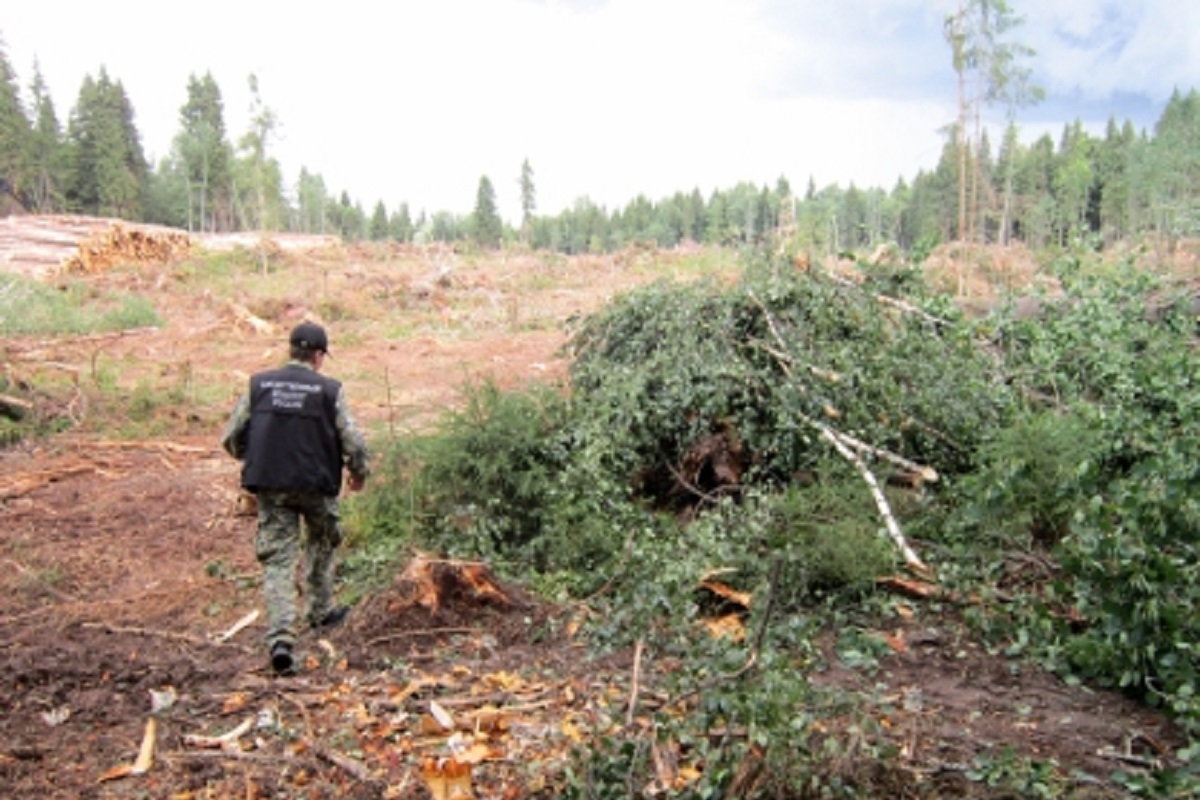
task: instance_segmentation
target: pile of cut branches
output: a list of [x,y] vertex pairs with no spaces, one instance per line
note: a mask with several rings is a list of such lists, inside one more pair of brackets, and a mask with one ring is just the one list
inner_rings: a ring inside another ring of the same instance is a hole
[[[788,720],[813,700],[797,669],[813,661],[818,636],[851,634],[866,615],[858,601],[881,588],[958,605],[999,646],[1106,684],[1159,693],[1191,731],[1200,717],[1194,695],[1197,590],[1195,549],[1198,440],[1189,429],[1198,407],[1193,321],[1186,308],[1149,320],[1138,299],[1156,286],[1136,275],[1126,287],[1064,279],[1065,297],[1039,319],[1022,320],[1004,307],[986,320],[966,320],[945,298],[888,294],[871,282],[796,271],[769,260],[748,265],[737,284],[661,283],[635,290],[579,323],[572,335],[569,392],[502,393],[489,385],[469,391],[467,408],[450,414],[438,433],[403,442],[386,454],[380,477],[389,490],[366,497],[358,524],[433,551],[482,559],[547,595],[575,598],[594,643],[635,648],[636,660],[672,665],[656,689],[679,698],[682,716],[657,715],[653,729],[693,743],[708,764],[705,780],[734,797],[728,777],[755,758],[778,759],[775,777],[807,781],[793,757],[814,743]],[[645,769],[639,754],[659,743],[632,735],[612,739],[613,752],[592,755],[590,779]],[[759,727],[759,745],[694,740],[695,730],[727,729],[735,720]],[[990,570],[1013,554],[1043,567],[1016,588]],[[938,585],[893,576],[897,561],[926,574],[925,548]],[[844,630],[822,631],[819,617],[836,607]],[[719,594],[703,577],[722,575]]]
[[[1015,399],[1009,386],[997,379],[994,360],[978,347],[967,326],[915,305],[833,277],[776,271],[769,264],[750,267],[737,287],[660,285],[626,296],[584,322],[573,338],[572,386],[576,403],[604,421],[602,427],[627,457],[640,489],[660,506],[704,505],[753,485],[777,488],[816,480],[832,458],[848,462],[863,479],[908,564],[921,564],[903,539],[879,487],[886,482],[917,487],[969,470],[978,444],[1013,413]],[[714,436],[727,443],[714,449]]]

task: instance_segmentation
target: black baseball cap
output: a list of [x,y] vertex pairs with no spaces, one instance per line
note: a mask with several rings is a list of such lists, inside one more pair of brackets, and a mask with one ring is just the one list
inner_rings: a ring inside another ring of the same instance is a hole
[[310,350],[320,351],[328,355],[328,340],[324,328],[312,322],[303,322],[292,330],[290,337],[290,344],[294,347],[298,347]]

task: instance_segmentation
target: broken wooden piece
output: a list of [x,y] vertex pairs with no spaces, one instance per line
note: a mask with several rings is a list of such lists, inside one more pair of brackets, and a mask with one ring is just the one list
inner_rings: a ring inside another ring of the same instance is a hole
[[880,486],[878,481],[862,459],[832,430],[825,428],[821,433],[845,459],[851,462],[868,486],[879,511],[884,520],[887,532],[900,551],[908,567],[923,573],[929,573],[930,569],[919,557],[908,543],[891,511],[890,506]]
[[228,629],[213,639],[218,643],[225,642],[234,637],[238,633],[256,621],[260,615],[260,611],[255,609],[244,616]]
[[208,749],[220,749],[225,750],[232,746],[236,746],[237,741],[254,727],[255,718],[250,716],[237,726],[226,733],[214,736],[191,734],[183,735],[183,743],[190,746]]

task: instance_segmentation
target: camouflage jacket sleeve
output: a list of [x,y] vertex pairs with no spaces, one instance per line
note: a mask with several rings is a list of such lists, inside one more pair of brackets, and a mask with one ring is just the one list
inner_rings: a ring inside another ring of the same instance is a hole
[[345,465],[353,477],[365,480],[370,473],[369,455],[365,441],[349,409],[344,389],[340,389],[336,401],[336,418],[335,423],[341,443]]
[[246,393],[242,395],[228,421],[220,443],[224,450],[234,457],[240,459],[244,457],[247,441],[248,424],[250,420],[250,408],[249,395]]

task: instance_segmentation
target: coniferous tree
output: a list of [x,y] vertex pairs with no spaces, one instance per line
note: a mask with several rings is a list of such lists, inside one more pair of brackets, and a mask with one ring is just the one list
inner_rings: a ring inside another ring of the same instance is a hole
[[69,169],[66,195],[69,208],[80,213],[140,220],[143,215],[148,168],[134,121],[133,108],[120,82],[111,80],[102,66],[96,78],[85,77],[68,125],[67,142]]
[[796,221],[798,244],[815,252],[823,252],[829,247],[831,219],[834,212],[826,206],[823,193],[817,191],[814,180],[810,177],[804,199],[798,208]]
[[347,241],[358,241],[366,237],[368,227],[366,218],[360,203],[352,200],[347,192],[343,190],[337,202],[336,218],[338,222],[340,235]]
[[655,214],[654,204],[643,194],[639,194],[625,206],[621,215],[621,224],[628,242],[649,242],[653,237],[651,229]]
[[146,221],[178,228],[187,228],[189,223],[189,185],[185,167],[174,152],[160,160],[159,165],[148,174],[147,186]]
[[976,242],[983,243],[991,241],[998,226],[999,211],[995,202],[997,197],[994,162],[992,155],[989,135],[985,128],[979,135],[974,146],[972,169],[973,193],[972,207],[973,215],[971,226]]
[[1131,125],[1124,128],[1118,126],[1115,118],[1110,118],[1106,127],[1105,138],[1096,147],[1096,172],[1099,194],[1099,229],[1105,244],[1112,244],[1128,235],[1131,215],[1130,168],[1133,143],[1133,130]]
[[612,232],[610,222],[604,208],[596,204],[588,198],[579,198],[574,206],[569,234],[569,242],[570,252],[576,253],[593,252],[602,252],[612,247]]
[[464,239],[468,228],[472,226],[449,211],[438,211],[431,215],[428,224],[430,238],[435,241],[450,243]]
[[69,167],[67,193],[68,209],[73,212],[97,214],[101,204],[97,163],[101,146],[99,127],[101,123],[99,92],[96,80],[89,74],[84,77],[77,100],[70,114],[67,131],[68,161]]
[[1053,140],[1048,133],[1038,138],[1032,146],[1020,170],[1019,180],[1025,188],[1025,200],[1016,219],[1020,238],[1027,244],[1036,249],[1047,246],[1052,238],[1057,214],[1054,195],[1055,168],[1056,160]]
[[405,202],[400,204],[389,220],[389,234],[395,241],[407,243],[413,241],[416,229],[412,220],[408,204]]
[[324,210],[321,216],[324,221],[324,226],[323,233],[331,233],[342,236],[344,231],[343,218],[348,209],[344,207],[337,197],[330,196],[326,196]]
[[1059,150],[1053,182],[1054,197],[1057,210],[1057,244],[1064,245],[1076,241],[1090,229],[1088,216],[1094,178],[1091,141],[1082,126],[1081,121],[1077,120],[1064,128]]
[[1193,236],[1200,232],[1200,129],[1200,93],[1193,89],[1186,94],[1174,91],[1155,127],[1155,135],[1149,154],[1152,169],[1151,174],[1156,190],[1154,195],[1153,216],[1158,232],[1167,237],[1172,247],[1180,236]]
[[676,192],[673,196],[659,206],[659,212],[666,230],[669,234],[669,245],[674,246],[684,241],[694,241],[696,236],[696,211],[692,204],[691,196],[682,192]]
[[369,226],[369,237],[371,241],[378,242],[383,241],[389,237],[389,223],[388,214],[385,206],[382,201],[377,201],[374,207]]
[[190,74],[187,87],[187,101],[180,109],[180,130],[173,145],[184,168],[189,188],[188,199],[188,230],[216,230],[224,225],[218,225],[218,217],[228,219],[228,208],[231,189],[231,149],[226,139],[222,97],[219,87],[210,73],[205,73],[202,79]]
[[308,172],[306,168],[302,167],[299,175],[297,187],[297,229],[302,232],[323,234],[327,232],[327,219],[328,199],[326,187],[322,177]]
[[109,98],[114,108],[118,109],[121,122],[121,135],[125,167],[124,176],[127,180],[126,189],[120,194],[114,194],[112,198],[113,206],[121,217],[139,221],[144,215],[149,165],[142,146],[140,133],[136,126],[134,108],[120,80],[111,83]]
[[707,204],[707,210],[705,220],[705,234],[703,240],[706,244],[721,245],[728,243],[729,231],[729,223],[727,211],[727,206],[724,194],[718,191],[714,190]]
[[694,188],[688,200],[689,217],[693,220],[693,229],[689,238],[695,242],[701,242],[705,240],[706,222],[706,205],[703,196],[698,188]]
[[866,246],[868,242],[867,229],[868,231],[866,202],[863,194],[852,182],[848,189],[843,193],[838,216],[838,250],[852,250]]
[[25,199],[31,195],[32,174],[30,163],[30,152],[32,145],[32,134],[28,119],[21,103],[20,92],[15,73],[11,68],[3,42],[0,39],[0,210],[6,209],[17,197],[22,205],[33,205]]
[[[768,211],[771,222],[773,228],[778,228],[785,224],[794,224],[793,210],[790,206],[793,198],[790,182],[782,174],[776,181],[774,189],[767,195]],[[783,222],[786,216],[787,222]],[[790,207],[785,209],[785,205]]]
[[935,243],[951,241],[957,239],[956,212],[958,205],[958,142],[952,134],[946,138],[937,166],[931,171],[921,171],[914,180],[912,195],[912,209],[909,215],[907,236],[915,248],[928,249]]
[[753,240],[760,243],[766,240],[771,233],[775,230],[778,224],[778,202],[773,193],[765,185],[759,190],[756,208],[756,215],[758,222],[758,227]]
[[889,211],[887,237],[901,248],[906,250],[910,248],[911,244],[905,241],[904,236],[911,205],[912,189],[901,176],[893,188],[887,199]]
[[957,221],[956,236],[961,239],[965,237],[967,221],[967,156],[968,148],[966,138],[969,104],[967,91],[969,70],[971,63],[969,42],[970,38],[969,18],[966,0],[961,0],[957,11],[944,19],[944,36],[951,49],[951,59],[957,82],[957,121],[952,127],[956,149],[957,165]]
[[33,125],[29,159],[31,182],[30,191],[31,207],[40,212],[48,212],[61,209],[64,203],[65,169],[65,154],[61,127],[55,109],[39,67],[35,61],[33,79],[30,85],[32,104]]
[[475,207],[471,220],[472,236],[475,242],[482,247],[493,248],[499,246],[503,233],[503,224],[498,214],[495,190],[491,181],[484,175],[480,180],[477,192]]
[[1019,130],[1015,123],[1010,122],[1005,131],[999,155],[997,168],[1002,177],[1001,202],[997,227],[997,241],[1004,246],[1011,241],[1015,182],[1019,162],[1022,153],[1019,137]]
[[536,193],[534,183],[534,172],[526,157],[522,164],[519,182],[522,218],[521,225],[521,236],[524,243],[528,244],[533,216],[536,206]]

